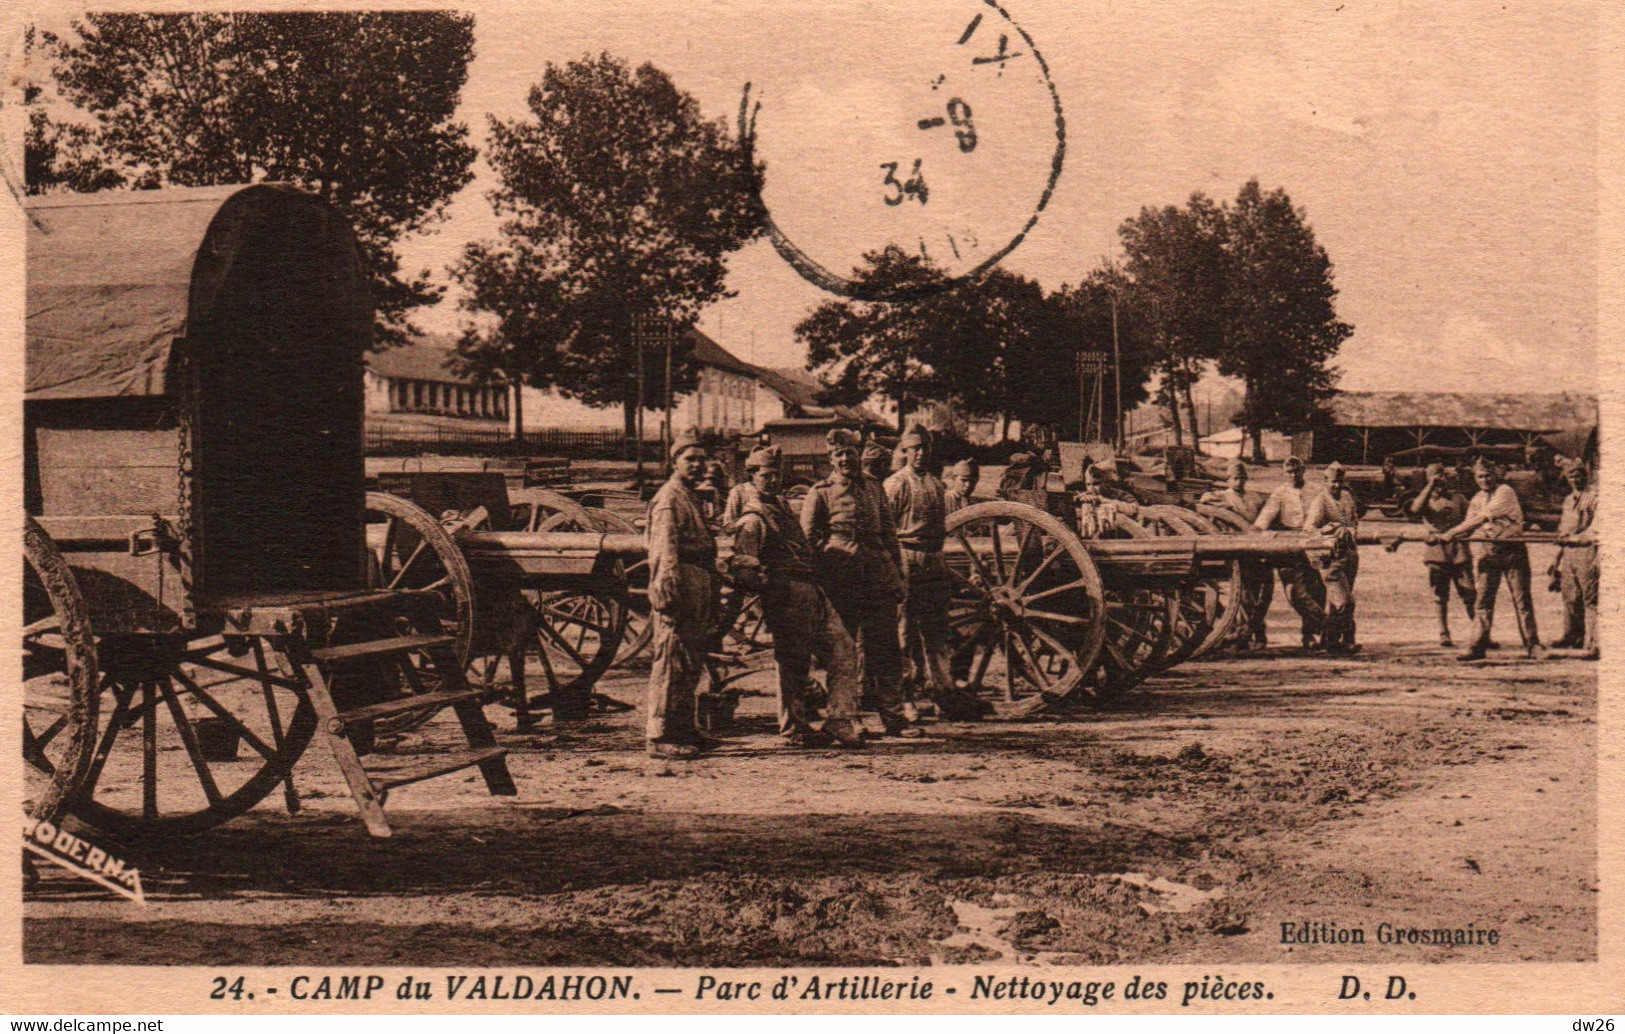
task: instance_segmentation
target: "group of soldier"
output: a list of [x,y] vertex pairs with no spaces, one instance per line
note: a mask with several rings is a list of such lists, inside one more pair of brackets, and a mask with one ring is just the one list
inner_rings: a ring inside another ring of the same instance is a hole
[[[1422,520],[1431,528],[1423,558],[1436,607],[1441,646],[1454,647],[1449,626],[1450,595],[1454,590],[1474,627],[1473,637],[1459,661],[1480,661],[1496,646],[1491,637],[1496,602],[1502,582],[1507,585],[1525,654],[1531,658],[1546,656],[1538,635],[1532,597],[1532,577],[1521,501],[1498,460],[1484,455],[1470,469],[1477,491],[1469,500],[1459,486],[1460,472],[1436,463],[1427,467],[1424,487],[1406,506],[1409,515]],[[1266,497],[1248,490],[1248,466],[1238,459],[1229,466],[1227,488],[1204,496],[1202,502],[1229,508],[1261,531],[1306,531],[1331,538],[1331,548],[1274,565],[1283,590],[1301,622],[1302,647],[1336,653],[1355,653],[1355,583],[1359,568],[1357,534],[1360,511],[1341,463],[1327,465],[1323,490],[1306,488],[1304,462],[1291,456],[1283,463],[1286,481]],[[1557,532],[1558,556],[1547,571],[1551,589],[1562,593],[1566,629],[1552,647],[1578,650],[1581,658],[1595,659],[1598,654],[1597,490],[1584,463],[1567,459],[1560,464],[1569,488]],[[1264,622],[1273,594],[1272,567],[1260,560],[1242,564],[1242,587],[1250,620],[1241,645],[1247,652],[1268,646]]]
[[[827,435],[833,471],[810,489],[797,514],[785,497],[779,449],[767,444],[752,451],[744,464],[748,480],[733,487],[720,511],[707,505],[706,488],[716,488],[705,449],[696,435],[678,436],[671,449],[673,473],[649,504],[648,541],[654,656],[649,684],[646,735],[650,755],[670,759],[696,758],[714,744],[696,724],[696,695],[706,663],[744,592],[757,593],[772,640],[778,679],[778,731],[788,747],[863,747],[862,710],[877,711],[885,735],[913,739],[924,735],[912,693],[928,697],[944,720],[974,720],[985,716],[986,704],[955,685],[948,654],[950,577],[942,556],[947,516],[974,491],[976,470],[966,462],[945,471],[958,489],[953,493],[931,470],[931,434],[911,427],[896,450],[902,467],[891,472],[892,452],[864,447],[857,433],[837,428]],[[822,661],[826,676],[825,721],[815,727],[808,689],[814,659]],[[731,554],[720,566],[714,523],[733,538]]]

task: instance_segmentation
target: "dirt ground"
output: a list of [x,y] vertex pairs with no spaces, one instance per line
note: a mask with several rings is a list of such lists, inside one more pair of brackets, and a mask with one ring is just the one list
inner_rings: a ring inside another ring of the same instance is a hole
[[[305,807],[289,817],[278,794],[246,817],[191,839],[130,847],[149,900],[139,907],[47,865],[24,907],[28,962],[469,965],[751,965],[1005,963],[1588,960],[1596,958],[1596,665],[1574,660],[1525,661],[1511,648],[1467,666],[1439,647],[1418,554],[1364,549],[1359,590],[1361,654],[1349,659],[1294,655],[1295,623],[1278,595],[1271,626],[1274,656],[1187,664],[1104,710],[934,727],[926,741],[882,740],[861,752],[783,750],[771,732],[770,670],[751,678],[738,731],[713,758],[685,765],[644,758],[636,712],[520,736],[506,711],[493,706],[521,793],[491,799],[472,773],[398,790],[389,803],[394,838],[368,839],[330,759],[314,745],[296,772]],[[1496,946],[1450,947],[1376,944],[1380,925],[1498,931]],[[1282,923],[1363,929],[1365,945],[1283,944]],[[643,674],[613,672],[601,691],[637,703]],[[1536,593],[1544,637],[1557,636],[1557,597]],[[1497,637],[1512,648],[1517,636],[1503,605]],[[425,731],[430,743],[452,731],[436,724]],[[1455,612],[1458,643],[1468,627]]]

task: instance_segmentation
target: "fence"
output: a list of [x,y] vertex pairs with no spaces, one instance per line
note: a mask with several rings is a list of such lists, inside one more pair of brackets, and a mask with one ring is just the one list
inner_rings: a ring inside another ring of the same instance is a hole
[[[545,455],[584,459],[629,460],[635,457],[635,438],[616,431],[546,429],[527,431],[517,441],[508,431],[447,428],[419,428],[415,429],[367,428],[365,442],[366,454],[374,456],[396,456],[429,453],[444,455],[526,456]],[[658,460],[662,450],[661,440],[645,438],[644,458]]]

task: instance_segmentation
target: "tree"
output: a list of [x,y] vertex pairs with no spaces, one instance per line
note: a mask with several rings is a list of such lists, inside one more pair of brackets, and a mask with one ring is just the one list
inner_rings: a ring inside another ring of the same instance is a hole
[[1235,423],[1250,432],[1255,460],[1262,461],[1262,432],[1265,428],[1291,434],[1312,427],[1324,402],[1335,393],[1336,371],[1328,364],[1354,328],[1336,318],[1332,262],[1317,241],[1302,209],[1295,208],[1282,188],[1264,194],[1256,179],[1246,183],[1226,213],[1228,272],[1224,309],[1224,345],[1218,357],[1219,372],[1243,379],[1247,396]]
[[[113,173],[135,187],[220,185],[269,181],[292,183],[318,193],[346,211],[372,281],[381,342],[405,340],[410,310],[442,296],[426,270],[412,277],[402,272],[396,243],[442,217],[447,203],[470,179],[475,150],[467,143],[467,127],[453,119],[473,52],[473,18],[443,11],[402,12],[185,14],[91,14],[75,24],[75,38],[46,39],[58,62],[53,74],[62,94],[94,119],[83,140],[69,134],[69,157],[93,145]],[[89,184],[54,162],[48,120],[36,138],[44,181],[78,189]]]
[[[987,352],[988,338],[954,322],[968,309],[949,287],[946,275],[927,260],[893,245],[865,254],[852,279],[863,289],[902,299],[897,301],[868,301],[841,297],[820,304],[794,328],[798,339],[808,346],[807,367],[830,382],[824,401],[855,406],[878,394],[895,405],[899,431],[910,412],[922,399],[951,397],[953,375],[973,368],[995,377],[996,356]],[[982,355],[967,355],[969,347],[984,350]]]
[[[727,295],[725,257],[761,233],[766,226],[758,199],[762,170],[722,121],[705,121],[695,100],[652,64],[633,69],[608,54],[548,67],[528,95],[529,117],[510,121],[491,119],[488,158],[501,180],[489,197],[502,222],[499,240],[470,243],[452,273],[468,292],[462,304],[470,312],[489,315],[489,326],[470,325],[458,350],[466,363],[541,388],[553,387],[593,405],[621,404],[628,435],[636,430],[637,354],[630,330],[635,317],[661,318],[678,327],[691,326],[705,306]],[[666,397],[664,353],[644,355],[645,402],[653,409]],[[692,390],[697,375],[681,346],[672,364],[674,394]]]
[[[1045,423],[1065,435],[1081,426],[1087,385],[1080,385],[1076,367],[1079,352],[1098,352],[1108,357],[1101,421],[1109,437],[1118,425],[1117,399],[1120,380],[1123,407],[1126,412],[1147,398],[1146,385],[1155,359],[1147,343],[1149,335],[1133,309],[1119,301],[1125,290],[1120,274],[1108,266],[1092,272],[1075,287],[1065,285],[1045,297],[1025,323],[1024,333],[1011,339],[1005,355],[1006,377],[1012,386],[1010,411],[1025,423]],[[1116,305],[1116,366],[1112,364],[1114,345],[1114,301]]]
[[1227,286],[1226,220],[1224,211],[1203,195],[1196,192],[1185,207],[1143,208],[1138,216],[1125,220],[1118,232],[1124,248],[1125,299],[1150,331],[1162,382],[1159,395],[1171,410],[1176,443],[1181,440],[1180,406],[1186,407],[1194,444],[1197,425],[1192,389],[1209,362],[1217,359],[1224,342],[1224,303]]

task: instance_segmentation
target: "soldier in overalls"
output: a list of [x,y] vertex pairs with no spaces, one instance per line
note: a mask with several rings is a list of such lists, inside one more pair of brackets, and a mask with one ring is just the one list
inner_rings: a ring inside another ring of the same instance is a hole
[[1580,460],[1562,460],[1563,474],[1571,490],[1566,498],[1557,530],[1560,551],[1548,574],[1560,582],[1565,614],[1565,633],[1553,646],[1580,649],[1585,660],[1599,657],[1598,630],[1599,576],[1597,539],[1594,521],[1598,503],[1597,486],[1590,484],[1589,469]]
[[873,704],[888,735],[917,738],[924,732],[904,715],[900,678],[900,662],[897,623],[901,596],[900,553],[883,487],[860,469],[861,441],[854,432],[837,427],[826,435],[835,467],[830,476],[811,487],[800,514],[801,526],[817,560],[820,583],[853,640],[857,643],[866,677],[872,681]]
[[918,689],[929,683],[939,714],[949,721],[972,721],[984,717],[988,710],[982,701],[959,690],[950,669],[948,615],[953,584],[942,554],[946,533],[946,493],[941,481],[929,472],[931,436],[925,428],[912,427],[903,435],[900,446],[906,465],[886,479],[885,494],[901,550],[903,595],[899,632],[912,686]]
[[1529,558],[1526,543],[1495,541],[1521,534],[1525,518],[1515,489],[1505,481],[1503,467],[1492,458],[1480,456],[1473,469],[1479,490],[1470,503],[1464,522],[1437,538],[1444,542],[1468,539],[1474,563],[1476,635],[1468,650],[1457,657],[1459,661],[1470,662],[1484,659],[1490,643],[1496,599],[1503,579],[1507,583],[1524,648],[1529,659],[1542,659],[1546,652],[1539,641],[1532,601]]
[[[734,526],[734,551],[728,562],[729,576],[741,590],[759,592],[766,623],[771,632],[779,685],[778,731],[790,747],[814,747],[835,744],[853,749],[864,746],[858,718],[862,688],[862,670],[857,648],[815,579],[813,553],[793,512],[780,494],[781,482],[777,448],[755,449],[746,460],[747,474],[756,491]],[[814,653],[827,662],[828,717],[820,731],[811,727],[804,695]]]
[[654,652],[648,688],[646,735],[650,756],[687,760],[699,755],[706,745],[695,724],[696,690],[702,676],[717,607],[716,545],[696,490],[706,473],[707,455],[694,432],[684,432],[672,444],[673,473],[650,502],[647,531]]
[[[1274,576],[1272,567],[1265,561],[1246,560],[1240,563],[1241,586],[1247,625],[1241,647],[1245,651],[1267,649],[1266,619],[1273,597]],[[1199,501],[1203,504],[1228,509],[1250,524],[1258,518],[1265,501],[1261,494],[1248,491],[1249,469],[1245,461],[1238,457],[1230,460],[1226,489],[1206,493]]]
[[[1324,616],[1325,590],[1318,574],[1304,555],[1278,565],[1277,573],[1286,597],[1300,618],[1302,647],[1306,650],[1312,649],[1318,641]],[[1284,461],[1283,468],[1288,477],[1288,483],[1277,487],[1268,498],[1253,524],[1258,531],[1278,530],[1303,531],[1308,501],[1305,497],[1305,465],[1299,457],[1291,456]]]
[[1347,654],[1357,652],[1354,585],[1358,575],[1359,557],[1357,542],[1358,506],[1353,493],[1347,486],[1345,469],[1334,460],[1326,467],[1327,489],[1309,503],[1304,521],[1305,529],[1314,531],[1333,540],[1331,549],[1316,559],[1325,593],[1325,611],[1321,647],[1328,653]]

